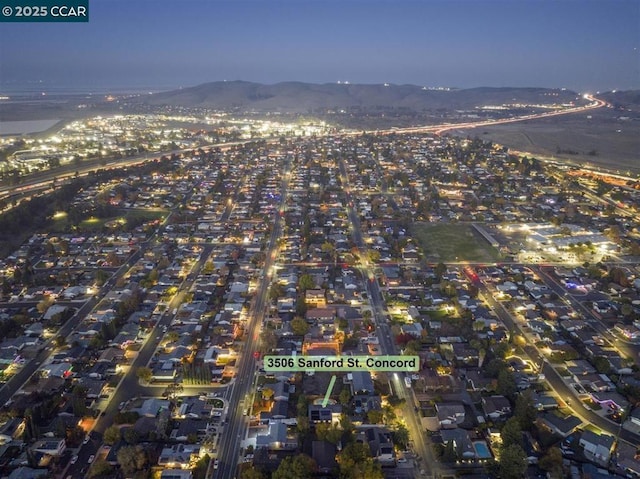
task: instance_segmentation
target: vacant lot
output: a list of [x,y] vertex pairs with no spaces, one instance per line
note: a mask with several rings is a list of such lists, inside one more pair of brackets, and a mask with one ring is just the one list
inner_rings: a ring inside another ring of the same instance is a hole
[[82,231],[99,231],[106,227],[116,231],[130,231],[135,227],[145,222],[162,219],[167,213],[165,210],[156,210],[152,211],[138,210],[124,211],[122,216],[103,219],[91,217],[81,222],[79,226]]
[[588,164],[614,170],[629,171],[640,174],[640,166],[637,157],[640,146],[640,121],[634,117],[625,116],[626,112],[619,112],[606,108],[593,111],[588,114],[582,113],[510,124],[458,131],[464,135],[477,136],[484,140],[490,140],[508,147],[509,149],[579,165]]
[[495,262],[498,258],[499,253],[474,231],[471,225],[465,224],[438,224],[416,223],[413,228],[413,237],[419,242],[423,249],[428,262],[451,262],[460,261],[483,262]]

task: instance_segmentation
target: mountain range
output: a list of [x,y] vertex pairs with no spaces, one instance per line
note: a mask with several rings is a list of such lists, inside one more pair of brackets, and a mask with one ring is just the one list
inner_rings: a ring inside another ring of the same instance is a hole
[[284,82],[270,85],[243,81],[219,81],[186,88],[139,97],[138,101],[151,105],[167,105],[189,107],[203,107],[228,110],[232,109],[263,112],[272,111],[307,113],[320,110],[351,109],[375,110],[398,109],[419,112],[429,110],[467,110],[486,105],[567,103],[578,100],[581,96],[572,91],[561,89],[533,88],[491,88],[487,87],[467,89],[431,89],[414,85],[329,83],[319,84],[296,82]]

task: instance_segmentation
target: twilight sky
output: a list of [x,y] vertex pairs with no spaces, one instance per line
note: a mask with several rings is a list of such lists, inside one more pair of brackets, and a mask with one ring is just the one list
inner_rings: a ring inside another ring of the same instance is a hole
[[495,86],[564,87],[579,91],[640,89],[640,0],[260,0],[90,0],[89,23],[46,24],[42,23],[0,23],[0,86],[7,90],[38,82],[43,90],[69,87],[90,90],[127,88],[166,89],[219,80],[243,80],[270,83],[291,80],[314,82],[390,83],[456,87]]

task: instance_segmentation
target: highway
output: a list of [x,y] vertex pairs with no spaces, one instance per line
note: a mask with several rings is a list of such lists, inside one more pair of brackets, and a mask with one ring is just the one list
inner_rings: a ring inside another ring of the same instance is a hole
[[[54,177],[57,181],[74,178],[77,172],[79,176],[86,176],[91,172],[99,169],[120,168],[158,159],[162,156],[178,155],[202,149],[206,151],[215,148],[227,149],[234,146],[259,141],[266,141],[272,143],[279,141],[272,138],[255,138],[245,140],[225,143],[205,145],[191,148],[162,152],[149,152],[133,158],[110,160],[104,164],[93,162],[76,165],[65,165],[59,168],[38,173],[25,177],[21,184],[12,186],[0,185],[0,198],[5,198],[17,192],[27,197],[43,190],[51,188]],[[502,119],[460,123],[448,123],[441,125],[433,125],[373,131],[377,135],[420,133],[432,133],[440,136],[448,131],[469,129],[487,126],[492,126],[584,112],[608,106],[606,102],[591,95],[584,95],[585,99],[592,102],[587,105],[578,107],[568,108],[562,110]],[[357,136],[362,134],[361,130],[338,133],[333,136]]]
[[[376,131],[377,134],[395,134],[418,133],[433,133],[439,136],[448,131],[470,129],[479,127],[492,126],[558,116],[570,114],[581,113],[608,106],[606,102],[597,98],[588,94],[583,97],[592,103],[583,106],[568,108],[561,110],[502,119],[460,123],[447,123],[443,125],[435,125],[420,127],[410,127]],[[351,135],[356,134],[360,133],[351,133]]]

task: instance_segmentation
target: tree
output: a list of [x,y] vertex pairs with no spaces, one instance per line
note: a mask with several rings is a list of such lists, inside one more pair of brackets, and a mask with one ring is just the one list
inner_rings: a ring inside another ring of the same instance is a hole
[[454,441],[451,440],[446,443],[442,455],[442,461],[446,463],[451,463],[457,460],[458,458],[456,450],[455,451]]
[[264,328],[260,336],[261,341],[260,342],[260,348],[261,352],[268,353],[277,346],[278,340],[277,336],[273,330],[269,328]]
[[497,385],[497,393],[507,397],[512,398],[515,394],[517,390],[517,386],[513,374],[509,370],[504,369],[498,374]]
[[560,479],[563,474],[563,459],[561,450],[557,447],[552,447],[547,450],[545,455],[539,460],[539,467],[544,470],[551,474],[552,479]]
[[373,409],[367,412],[367,418],[370,424],[379,424],[382,422],[384,415],[383,411],[379,410],[375,410]]
[[97,459],[91,466],[89,473],[89,478],[109,477],[113,477],[112,472],[113,474],[113,466],[106,461],[102,459]]
[[417,356],[419,352],[421,349],[421,344],[417,339],[416,341],[415,339],[408,342],[405,348],[402,352],[403,355],[410,356]]
[[38,303],[36,307],[38,312],[43,315],[47,310],[54,302],[54,300],[49,296],[47,296]]
[[211,458],[207,453],[196,462],[195,467],[193,467],[192,472],[194,478],[204,478],[208,470]]
[[440,262],[441,263],[438,263],[434,269],[434,274],[435,274],[438,281],[440,281],[442,277],[446,272],[447,271],[447,267],[444,263]]
[[501,449],[499,467],[499,474],[501,479],[521,479],[525,474],[527,467],[527,460],[526,455],[522,447],[516,444],[512,444]]
[[342,438],[343,432],[336,424],[326,423],[321,423],[316,426],[315,430],[318,440],[322,441],[326,441],[333,444],[337,444]]
[[593,364],[597,371],[601,374],[607,374],[609,373],[611,369],[611,365],[609,361],[606,357],[602,356],[596,356],[593,360]]
[[321,251],[331,257],[331,259],[335,262],[337,259],[336,250],[335,246],[331,243],[327,241],[325,241],[321,246]]
[[285,291],[283,286],[277,283],[271,285],[269,292],[269,298],[273,301],[275,301],[279,298],[285,295]]
[[53,341],[55,347],[57,348],[61,348],[65,346],[66,344],[66,338],[62,335],[58,335]]
[[389,404],[387,404],[383,406],[384,421],[388,424],[392,423],[396,418],[397,416],[395,412],[395,408]]
[[249,467],[242,470],[241,475],[241,479],[267,479],[267,476],[261,471],[257,469],[256,469],[253,465]]
[[379,464],[373,462],[373,460],[370,456],[370,449],[368,444],[350,442],[340,453],[337,457],[340,471],[340,479],[383,479],[382,471]]
[[515,404],[514,415],[518,420],[523,430],[530,431],[537,416],[537,411],[535,407],[531,391],[528,390],[517,396]]
[[633,312],[633,307],[630,303],[625,303],[620,306],[620,312],[623,317],[627,317],[631,315]]
[[125,474],[132,474],[137,471],[143,469],[147,463],[147,456],[142,446],[138,445],[134,446],[126,446],[119,449],[117,453],[117,461]]
[[280,464],[277,470],[271,476],[272,479],[306,479],[312,476],[317,469],[317,464],[312,458],[305,454],[298,454],[300,455],[286,457]]
[[126,442],[131,445],[136,445],[139,439],[139,435],[137,431],[132,427],[127,427],[124,431],[123,437]]
[[291,326],[292,332],[296,335],[303,336],[307,334],[309,330],[309,325],[306,320],[300,317],[295,317],[291,322]]
[[146,383],[148,383],[152,380],[153,376],[153,372],[150,368],[146,367],[139,367],[136,371],[136,376],[137,374],[138,379]]
[[392,436],[394,443],[403,449],[407,449],[406,448],[409,442],[409,432],[407,428],[404,424],[398,424],[392,432]]
[[522,428],[519,421],[517,417],[512,417],[507,420],[503,427],[501,431],[502,447],[507,447],[513,444],[522,445]]
[[304,438],[305,437],[309,434],[310,430],[310,425],[308,416],[299,414],[297,417],[297,424],[296,428],[300,436]]
[[118,442],[121,438],[121,433],[120,428],[116,425],[112,425],[105,430],[103,438],[105,443],[109,445],[112,445]]
[[169,331],[165,336],[165,338],[168,343],[172,343],[178,341],[178,340],[180,337],[180,335],[175,331]]
[[338,397],[338,400],[341,405],[346,406],[350,403],[351,399],[351,394],[349,388],[344,387],[341,391]]
[[314,277],[309,274],[304,274],[300,276],[298,283],[298,290],[302,292],[304,292],[309,289],[314,289],[316,286],[315,282],[313,278]]
[[99,286],[103,286],[109,278],[109,274],[104,271],[100,269],[95,272],[95,273],[94,277],[97,285]]

